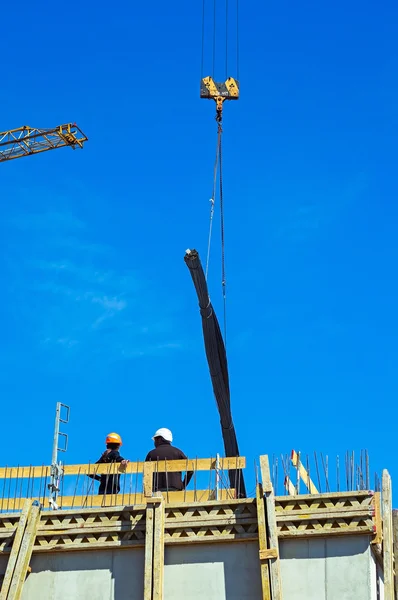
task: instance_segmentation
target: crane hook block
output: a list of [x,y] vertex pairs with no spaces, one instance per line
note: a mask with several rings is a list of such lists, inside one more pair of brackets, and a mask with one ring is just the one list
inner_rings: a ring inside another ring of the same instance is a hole
[[217,100],[217,98],[222,98],[223,100],[235,100],[239,99],[239,82],[235,79],[231,77],[222,83],[215,82],[211,76],[201,79],[200,96],[201,98]]

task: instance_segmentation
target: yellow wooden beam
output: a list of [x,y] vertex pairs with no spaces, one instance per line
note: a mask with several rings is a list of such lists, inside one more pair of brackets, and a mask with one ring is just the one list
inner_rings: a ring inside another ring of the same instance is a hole
[[153,479],[154,467],[157,464],[153,462],[148,462],[144,464],[143,484],[144,494],[145,497],[151,497],[153,489]]
[[393,540],[394,562],[395,567],[394,570],[394,578],[395,594],[398,599],[398,511],[394,509],[392,512],[393,530]]
[[[225,458],[220,458],[218,465],[216,459],[209,458],[199,459],[155,461],[150,463],[140,462],[134,462],[128,463],[124,471],[121,472],[136,474],[144,472],[145,465],[151,464],[154,471],[162,473],[193,471],[205,471],[214,470],[218,468],[222,470],[242,469],[246,467],[246,459],[243,457],[229,457]],[[89,474],[105,474],[109,473],[110,464],[92,465],[86,465],[67,465],[63,467],[65,475]],[[113,464],[114,467],[120,469],[119,464]]]
[[290,497],[291,496],[295,496],[296,494],[296,489],[295,487],[288,476],[286,476],[284,482],[284,486]]
[[1,587],[0,600],[7,600],[9,591],[21,545],[28,519],[31,512],[32,505],[32,501],[28,499],[29,500],[24,500],[24,505],[17,527],[14,540],[9,558],[8,560],[7,567],[3,582]]
[[271,600],[271,595],[270,578],[268,561],[263,558],[263,553],[269,551],[266,527],[266,522],[263,490],[262,486],[259,482],[256,487],[256,497],[257,511],[258,527],[259,549],[259,555],[261,575],[262,585],[262,600]]
[[[83,508],[100,507],[125,506],[142,504],[146,504],[150,499],[150,497],[146,497],[141,493],[118,493],[120,494],[79,496],[58,496],[57,501],[59,509],[75,507]],[[168,504],[177,504],[199,502],[214,500],[214,494],[212,490],[186,490],[182,491],[172,491],[162,494]],[[25,501],[23,498],[5,498],[3,501],[3,507],[7,506],[10,511],[22,509]],[[219,500],[231,500],[236,498],[236,490],[227,488],[229,489],[219,489]],[[48,498],[45,498],[43,509],[49,509]],[[28,501],[36,500],[43,503],[43,498],[33,498]]]
[[144,600],[152,600],[153,574],[153,544],[154,522],[154,508],[153,504],[148,504],[146,511],[146,520],[145,543],[145,553],[144,576]]
[[392,511],[392,497],[391,478],[388,471],[385,468],[382,475],[382,503],[383,525],[383,559],[384,567],[383,571],[384,581],[384,600],[394,600],[394,575],[393,552],[393,534]]
[[317,494],[319,493],[316,487],[312,481],[307,471],[303,465],[296,451],[292,449],[291,460],[294,467],[298,469],[300,476],[307,488],[310,494]]
[[[218,465],[216,459],[211,458],[197,459],[159,461],[151,463],[157,472],[169,472],[203,471],[215,470],[217,468],[224,470],[245,469],[247,460],[243,457],[228,457],[226,458],[220,458]],[[119,463],[107,464],[86,464],[64,465],[63,468],[64,475],[111,474],[119,473],[136,474],[144,472],[145,462],[129,462],[124,469]],[[14,479],[46,477],[50,476],[51,466],[26,466],[24,467],[8,467],[0,468],[0,479]]]
[[375,534],[371,544],[381,544],[383,536],[382,529],[381,503],[381,496],[380,492],[375,492],[374,497],[374,508]]
[[22,595],[23,586],[28,572],[29,564],[31,557],[36,536],[37,529],[40,519],[40,505],[37,504],[32,506],[20,548],[18,558],[16,563],[12,581],[9,590],[7,600],[20,600]]
[[269,459],[266,454],[265,456],[260,456],[260,467],[262,479],[264,487],[265,497],[265,515],[268,528],[270,549],[266,551],[271,554],[263,558],[270,558],[269,567],[271,584],[272,596],[272,600],[282,600],[282,581],[280,569],[279,552],[278,530],[276,518],[274,490],[272,484],[269,463]]
[[264,560],[275,559],[279,557],[278,551],[277,548],[269,548],[271,549],[260,550],[259,552],[259,556],[260,560]]
[[50,466],[30,466],[28,467],[6,467],[0,468],[0,479],[15,479],[32,478],[49,477],[51,468]]
[[164,533],[165,511],[165,503],[163,498],[160,498],[160,502],[155,503],[154,514],[154,532],[153,555],[153,600],[163,600],[163,590],[164,586],[163,582],[164,578]]

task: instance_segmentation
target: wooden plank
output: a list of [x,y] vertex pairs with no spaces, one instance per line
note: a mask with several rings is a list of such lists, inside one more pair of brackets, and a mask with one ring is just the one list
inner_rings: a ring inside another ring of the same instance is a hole
[[36,536],[36,532],[40,517],[40,505],[35,505],[32,506],[24,534],[21,545],[11,584],[7,600],[20,600],[22,593],[24,583],[26,578]]
[[[136,515],[146,509],[146,503],[141,503],[141,504],[113,506],[107,507],[84,507],[86,508],[77,507],[64,509],[60,509],[56,511],[46,512],[42,512],[42,520],[47,520],[52,517],[61,519],[64,517],[71,518],[75,516],[79,516],[90,515],[94,516],[109,515],[120,515],[123,513],[134,515]],[[0,519],[1,521],[1,514]]]
[[375,530],[375,534],[371,544],[382,544],[382,526],[381,503],[381,496],[380,492],[375,492],[374,497],[374,514]]
[[[174,509],[179,506],[183,506],[184,510],[191,508],[197,509],[201,507],[206,508],[227,506],[232,508],[242,506],[254,507],[257,504],[255,498],[215,500],[204,500],[199,503],[193,501],[195,495],[201,494],[203,492],[199,490],[195,491],[186,491],[187,500],[191,496],[191,501],[184,502],[184,496],[185,492],[169,492],[169,497],[180,501],[166,503],[166,508]],[[61,509],[49,512],[47,511],[42,513],[42,519],[48,519],[51,515],[58,518],[67,517],[71,517],[75,515],[84,515],[91,514],[100,515],[104,513],[109,514],[119,514],[123,512],[135,514],[146,508],[147,501],[145,498],[144,502],[129,505],[125,503],[116,506],[102,507],[78,507]],[[10,520],[16,524],[8,526],[11,531],[15,528],[20,516],[13,513],[2,513],[0,516],[0,522],[4,523]],[[76,496],[75,501],[80,498],[84,499],[86,497]],[[73,496],[63,497],[73,499]],[[203,493],[209,493],[206,489]],[[102,498],[98,495],[97,498]]]
[[153,565],[153,545],[154,523],[154,509],[153,505],[149,504],[146,510],[146,525],[145,548],[144,584],[144,600],[152,600]]
[[271,600],[271,593],[269,569],[267,560],[261,560],[261,552],[268,550],[268,544],[266,526],[266,520],[262,485],[259,482],[256,487],[257,516],[258,520],[258,526],[259,553],[262,587],[262,600]]
[[152,496],[153,488],[153,479],[154,467],[158,463],[148,462],[144,465],[143,485],[144,491],[144,496],[147,498]]
[[394,509],[392,512],[393,541],[393,549],[395,570],[394,571],[394,583],[395,599],[398,599],[398,510]]
[[94,516],[93,514],[91,519],[84,520],[80,518],[76,521],[74,520],[62,521],[52,524],[48,524],[42,520],[39,525],[38,530],[38,534],[43,535],[48,535],[53,533],[51,532],[63,532],[64,534],[68,534],[74,532],[78,533],[83,531],[90,530],[99,532],[108,528],[110,529],[115,528],[117,531],[120,528],[126,527],[132,530],[138,527],[145,526],[145,509],[143,513],[136,516],[132,515],[128,518],[131,515],[117,515],[115,516],[120,517],[115,520],[109,519],[104,519],[100,521],[93,521]]
[[205,519],[196,518],[189,520],[167,519],[166,518],[167,530],[190,528],[208,528],[221,526],[226,527],[230,525],[248,525],[257,524],[256,516],[239,518],[239,516],[219,516],[218,518],[213,516],[213,518]]
[[218,490],[218,501],[215,500],[213,490],[189,490],[174,492],[162,493],[165,498],[167,506],[174,504],[184,504],[184,506],[193,503],[197,506],[199,502],[201,505],[202,503],[215,501],[217,502],[222,501],[229,503],[236,500],[236,490],[232,488],[223,488]]
[[[50,477],[51,466],[30,466],[28,467],[12,467],[0,468],[0,479],[20,479]],[[109,470],[110,466],[116,470],[113,472],[119,472],[120,464],[117,463],[113,464],[90,464],[65,465],[63,468],[65,475],[84,475],[88,473],[95,474],[106,474],[110,472]],[[136,474],[138,469],[138,473],[142,473],[144,469],[140,466],[145,463],[129,462],[124,472],[122,468],[120,472],[132,473]]]
[[[145,520],[141,524],[122,524],[118,523],[113,526],[108,524],[103,524],[101,528],[100,523],[75,525],[72,527],[59,528],[55,529],[51,528],[40,528],[38,531],[41,537],[52,537],[59,536],[57,537],[76,535],[88,536],[93,534],[99,536],[99,535],[114,534],[136,531],[145,531]],[[93,525],[100,525],[98,527]]]
[[269,548],[271,549],[264,550],[260,550],[259,553],[260,560],[265,560],[274,559],[279,557],[278,550],[275,548]]
[[51,468],[50,466],[46,466],[41,466],[17,467],[6,467],[0,468],[0,479],[7,479],[7,481],[10,479],[32,478],[49,477]]
[[[121,472],[131,474],[143,473],[145,462],[129,462],[124,470],[119,463],[109,464],[86,464],[64,465],[63,470],[65,475],[73,475],[104,474]],[[194,459],[167,461],[159,461],[155,463],[157,472],[175,472],[196,471],[208,471],[216,469],[216,460],[211,458],[203,459]],[[0,468],[0,479],[23,478],[36,477],[34,478],[49,477],[51,466],[31,466],[27,467],[10,467]],[[247,466],[245,457],[227,457],[219,459],[219,468],[222,470],[243,469]]]
[[5,540],[3,539],[9,540],[9,539],[17,528],[17,526],[16,526],[12,528],[7,528],[4,530],[0,531],[0,540]]
[[[93,551],[119,549],[128,549],[143,548],[145,545],[145,540],[126,540],[121,539],[114,541],[82,542],[78,543],[66,541],[58,546],[54,540],[48,545],[34,546],[34,554],[51,553],[51,554],[75,551]],[[215,537],[206,536],[198,537],[189,537],[177,538],[165,537],[165,546],[182,545],[212,544],[223,543],[239,543],[256,542],[258,539],[257,531],[252,533],[232,534],[225,534]]]
[[262,480],[266,482],[267,486],[265,490],[265,509],[266,521],[268,525],[269,539],[271,548],[276,551],[276,557],[271,557],[270,564],[271,583],[272,597],[273,600],[282,600],[282,582],[280,569],[279,552],[278,531],[275,508],[275,500],[273,486],[272,486],[268,456],[262,456],[260,459],[260,465]]
[[[28,501],[31,505],[33,502],[37,502],[40,504],[43,498],[34,497],[30,498],[10,498],[4,499],[4,504],[8,501],[8,506],[7,510],[13,511],[14,510],[19,510],[23,509],[25,502]],[[0,520],[5,516],[9,513],[0,513]],[[45,498],[45,501],[48,502],[48,498]]]
[[57,546],[53,543],[47,546],[34,546],[34,555],[45,553],[51,554],[75,551],[97,551],[102,550],[106,551],[118,549],[136,549],[145,547],[145,539],[140,540],[122,540],[114,541],[82,542],[78,544],[72,542],[66,542]]
[[[109,507],[118,508],[125,506],[136,506],[146,504],[148,499],[142,493],[119,493],[119,494],[79,496],[58,496],[57,502],[61,510],[69,507],[78,509],[103,508]],[[196,503],[211,501],[212,490],[187,490],[185,491],[173,491],[163,494],[164,498],[168,497],[168,504],[173,504],[192,503],[196,498]],[[9,510],[18,510],[22,509],[25,501],[25,498],[9,498]],[[233,500],[235,492],[233,489],[223,489],[219,491],[219,500],[228,501]],[[47,497],[42,510],[50,510]],[[8,513],[4,513],[0,515],[0,521],[3,516]],[[37,497],[29,500],[35,500],[40,501]]]
[[293,496],[297,495],[296,490],[296,488],[291,481],[289,477],[290,476],[286,476],[284,480],[284,486],[289,495],[289,496]]
[[[197,501],[185,502],[183,503],[184,509],[192,508],[197,509],[199,504],[199,506],[208,507],[221,507],[219,506],[237,507],[240,505],[245,505],[255,507],[256,505],[256,498],[232,499],[228,498],[224,500],[213,500],[215,499],[201,501],[200,503]],[[174,508],[173,503],[169,502],[166,502],[166,507]],[[197,491],[196,494],[200,494],[200,491]],[[169,492],[169,495],[173,492]]]
[[352,507],[350,511],[347,506],[346,510],[342,508],[318,509],[303,511],[289,511],[277,512],[277,523],[285,521],[295,521],[318,520],[323,520],[336,518],[337,519],[353,518],[357,517],[365,520],[373,517],[373,511],[369,509],[353,509]]
[[295,529],[281,530],[278,528],[278,539],[294,538],[321,537],[326,538],[339,536],[356,535],[370,535],[373,531],[373,526],[361,527],[353,527],[340,528],[327,528],[323,527],[319,529]]
[[[137,548],[145,546],[145,539],[138,539],[126,540],[120,539],[109,541],[76,542],[67,540],[67,532],[65,532],[65,539],[63,543],[57,545],[57,538],[48,537],[49,544],[35,545],[34,550],[34,554],[39,553],[49,553],[71,551],[81,551],[106,550],[120,548]],[[258,534],[257,528],[251,532],[245,533],[224,533],[212,536],[206,535],[191,537],[177,537],[165,536],[165,546],[186,545],[228,543],[254,542],[258,541]],[[322,530],[298,531],[289,531],[279,532],[279,539],[290,539],[327,538],[342,536],[371,534],[371,530],[367,531],[362,528],[352,528],[343,530]],[[9,550],[5,550],[1,549],[3,555],[9,554]],[[378,546],[373,546],[374,550]]]
[[215,536],[180,537],[174,537],[165,536],[165,545],[184,545],[217,543],[234,542],[239,542],[258,541],[258,535],[257,531],[252,533],[225,533]]
[[165,506],[163,498],[155,505],[154,514],[154,541],[153,556],[154,554],[153,563],[153,600],[163,600],[164,562],[164,534],[165,512]]
[[393,573],[394,569],[393,560],[393,542],[392,519],[392,499],[391,478],[387,470],[384,468],[382,476],[382,507],[383,529],[383,557],[384,569],[384,600],[394,600],[394,578]]
[[267,493],[273,491],[273,488],[270,474],[269,463],[269,459],[267,455],[260,455],[260,470],[262,481],[263,489],[264,493]]
[[29,500],[25,500],[24,506],[17,526],[14,540],[8,561],[3,583],[1,587],[0,600],[6,600],[13,576],[15,567],[19,553],[28,518],[30,514],[32,506],[32,502]]
[[124,468],[120,463],[87,464],[63,465],[63,469],[64,475],[81,475],[81,476],[89,474],[114,474],[118,473],[135,474],[142,474],[145,462],[129,462]]
[[[314,502],[318,500],[326,503],[329,499],[332,500],[342,500],[346,499],[348,500],[357,498],[359,499],[363,499],[367,498],[372,499],[374,495],[374,493],[370,491],[366,490],[365,491],[361,490],[361,491],[328,492],[315,495],[307,494],[300,494],[297,498],[297,502],[302,502],[309,501]],[[277,503],[284,504],[292,501],[293,499],[287,496],[275,496],[275,502]]]
[[308,473],[308,472],[302,464],[301,460],[300,460],[298,455],[295,450],[292,450],[291,461],[294,467],[298,469],[300,476],[307,488],[311,495],[314,494],[319,494],[318,490],[312,481]]

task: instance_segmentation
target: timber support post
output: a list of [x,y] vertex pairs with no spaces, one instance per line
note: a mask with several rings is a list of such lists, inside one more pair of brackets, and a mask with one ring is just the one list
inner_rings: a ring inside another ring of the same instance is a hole
[[267,454],[260,457],[260,468],[263,488],[265,508],[265,514],[267,530],[267,534],[269,538],[269,545],[272,550],[272,554],[269,558],[269,566],[271,586],[272,596],[272,600],[282,600],[282,588],[280,566],[278,534],[275,507],[275,498],[270,473],[269,460]]
[[278,534],[275,507],[275,498],[270,473],[269,460],[267,455],[260,456],[260,468],[263,486],[265,505],[266,522],[269,536],[269,545],[274,551],[275,555],[270,558],[270,572],[271,580],[272,600],[282,600],[282,588],[280,566]]
[[392,512],[393,541],[394,568],[394,585],[395,597],[394,595],[395,600],[398,600],[398,510],[394,509]]
[[144,600],[163,600],[164,578],[164,536],[165,514],[165,503],[163,497],[160,495],[147,499],[146,520],[145,551],[144,586]]
[[268,544],[268,540],[266,524],[265,509],[263,490],[263,487],[261,483],[257,483],[256,490],[256,498],[257,512],[258,528],[259,556],[261,576],[262,592],[262,600],[271,600],[271,591],[269,567],[270,551]]
[[382,508],[383,530],[383,549],[384,583],[384,596],[385,600],[394,600],[394,581],[393,546],[393,529],[392,506],[392,495],[391,478],[387,470],[385,468],[382,475]]
[[16,531],[2,587],[1,586],[0,600],[20,600],[22,593],[24,583],[27,575],[30,570],[29,563],[31,558],[37,530],[40,519],[40,513],[41,507],[38,502],[27,499],[24,506]]

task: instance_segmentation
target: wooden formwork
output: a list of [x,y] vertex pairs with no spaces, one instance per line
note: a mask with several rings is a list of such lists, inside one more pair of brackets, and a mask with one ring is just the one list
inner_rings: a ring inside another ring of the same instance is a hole
[[[263,600],[282,600],[282,587],[280,573],[279,540],[347,535],[368,535],[379,549],[386,569],[390,569],[387,579],[387,592],[389,578],[393,581],[392,550],[391,492],[388,473],[384,478],[385,488],[382,512],[380,494],[367,491],[315,494],[274,497],[267,457],[260,457],[262,483],[257,484],[256,498],[234,499],[225,494],[221,499],[186,501],[180,496],[173,501],[168,501],[167,495],[140,496],[140,503],[106,507],[95,506],[40,512],[32,548],[33,553],[83,551],[113,549],[145,548],[145,600],[162,600],[164,546],[171,545],[248,542],[258,542],[263,591]],[[0,514],[0,552],[10,554],[21,513]],[[394,600],[393,596],[385,594],[386,600]],[[385,532],[384,541],[382,534],[383,527]]]

